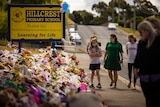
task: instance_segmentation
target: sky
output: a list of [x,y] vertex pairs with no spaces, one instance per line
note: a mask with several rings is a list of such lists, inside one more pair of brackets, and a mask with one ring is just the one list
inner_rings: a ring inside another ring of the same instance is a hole
[[[86,10],[93,13],[94,14],[96,13],[91,10],[92,5],[101,1],[103,1],[107,3],[107,5],[110,0],[62,0],[68,3],[69,5],[70,12],[72,13],[72,11],[77,10]],[[152,1],[150,2],[154,5],[156,5],[160,4],[160,0],[150,0],[148,1]],[[133,0],[126,0],[127,2],[132,4],[133,2]],[[158,8],[160,9],[159,6]]]

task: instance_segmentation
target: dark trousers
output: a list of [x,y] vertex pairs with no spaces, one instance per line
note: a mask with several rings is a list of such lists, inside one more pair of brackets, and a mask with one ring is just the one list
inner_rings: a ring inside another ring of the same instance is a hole
[[160,80],[156,82],[148,82],[148,83],[140,81],[142,89],[143,92],[146,100],[146,107],[160,107]]
[[[134,63],[128,63],[128,75],[130,82],[132,78],[132,73],[134,65]],[[134,83],[136,83],[136,79],[134,75]]]

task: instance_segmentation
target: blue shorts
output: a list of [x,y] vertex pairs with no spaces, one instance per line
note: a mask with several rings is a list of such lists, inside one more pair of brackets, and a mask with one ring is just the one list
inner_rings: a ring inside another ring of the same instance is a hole
[[100,64],[90,64],[89,69],[90,70],[100,70]]

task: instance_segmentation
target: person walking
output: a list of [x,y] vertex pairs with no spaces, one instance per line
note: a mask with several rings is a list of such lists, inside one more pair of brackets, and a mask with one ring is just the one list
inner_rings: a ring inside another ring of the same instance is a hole
[[[129,80],[128,87],[129,89],[131,87],[132,79],[132,75],[133,71],[132,73],[133,70],[134,62],[137,52],[137,48],[138,42],[137,44],[136,39],[131,33],[128,37],[128,42],[126,44],[126,52],[128,56],[128,76]],[[136,88],[136,79],[134,75],[134,88]]]
[[90,64],[89,68],[91,71],[91,83],[90,87],[93,88],[95,88],[93,82],[95,72],[96,70],[96,73],[98,81],[98,85],[95,87],[99,88],[103,88],[101,86],[100,79],[100,75],[99,70],[100,72],[100,66],[102,53],[101,49],[98,45],[97,39],[96,38],[92,38],[88,51],[90,58]]
[[141,39],[138,43],[137,55],[136,55],[134,67],[134,72],[136,77],[138,77],[139,75],[141,87],[146,100],[146,107],[159,107],[160,105],[160,69],[159,65],[160,66],[158,61],[160,61],[160,36],[157,30],[160,30],[160,29],[156,29],[156,27],[152,25],[149,21],[142,21],[138,26],[138,30],[140,33]]
[[114,82],[114,87],[116,88],[118,77],[118,73],[116,72],[121,70],[121,63],[123,63],[123,53],[122,44],[119,42],[118,41],[117,36],[115,34],[111,34],[110,37],[110,42],[107,43],[105,52],[104,57],[104,68],[108,70],[108,73],[111,80],[110,86],[112,86]]

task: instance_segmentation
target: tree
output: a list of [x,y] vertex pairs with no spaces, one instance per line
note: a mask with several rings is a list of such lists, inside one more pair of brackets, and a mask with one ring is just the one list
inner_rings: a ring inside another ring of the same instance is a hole
[[46,1],[45,4],[61,4],[62,2],[62,0],[44,0]]
[[[109,17],[112,13],[112,8],[108,6],[105,2],[100,2],[97,4],[93,4],[92,6],[92,10],[96,11],[99,15],[100,13],[100,16],[95,18],[94,20],[98,20],[99,17],[99,20],[101,20],[100,23],[106,23],[108,20],[108,15]],[[93,24],[93,21],[92,22]],[[100,21],[98,21],[98,22],[99,22]]]
[[3,0],[0,0],[0,17],[1,15],[0,20],[0,39],[6,39],[7,30],[8,26],[7,21],[7,11],[6,13],[7,7],[6,9],[7,5],[7,1]]
[[46,0],[12,0],[12,2],[10,3],[15,4],[44,4]]
[[99,12],[100,16],[104,18],[103,20],[105,20],[104,23],[108,21],[108,19],[107,21],[108,17],[112,17],[112,20],[116,19],[116,22],[121,19],[121,20],[125,18],[125,19],[129,18],[133,16],[132,14],[131,7],[125,0],[111,0],[107,6],[107,4],[103,2],[99,2],[98,4],[93,4],[92,6],[92,10],[95,10],[98,14]]
[[93,20],[93,14],[88,12],[85,10],[81,11],[78,11],[80,14],[82,18],[82,23],[85,25],[89,25],[91,20]]
[[[112,7],[112,17],[113,15],[113,14],[119,18],[116,19],[121,20],[122,20],[130,18],[133,16],[132,8],[131,8],[130,4],[127,3],[126,0],[111,0],[109,3],[109,7]],[[114,10],[114,14],[113,12]]]
[[137,6],[136,11],[138,12],[136,12],[138,16],[148,17],[149,16],[153,15],[158,14],[158,10],[156,6],[153,5],[150,1],[144,0],[135,0],[136,8]]
[[[81,20],[82,22],[82,17],[78,11],[73,11],[72,15],[73,13],[72,17],[70,17],[74,22],[80,24]],[[70,14],[70,16],[71,16],[71,15]]]
[[106,3],[104,2],[100,2],[97,4],[93,4],[92,6],[92,10],[96,11],[96,12],[102,16],[104,14],[108,7]]
[[96,16],[98,17],[94,17],[92,21],[91,20],[90,24],[95,25],[101,25],[107,22],[106,20],[107,19],[102,16]]
[[87,10],[83,10],[81,11],[73,11],[73,13],[69,15],[69,18],[74,21],[74,22],[79,24],[83,23],[85,25],[89,25],[91,21],[92,19],[93,21],[93,14],[86,11]]
[[0,13],[0,17],[1,15],[0,20],[0,39],[4,39],[6,36],[8,27],[7,20],[7,14],[3,9]]
[[69,18],[73,21],[75,21],[75,18],[73,14],[69,14]]

